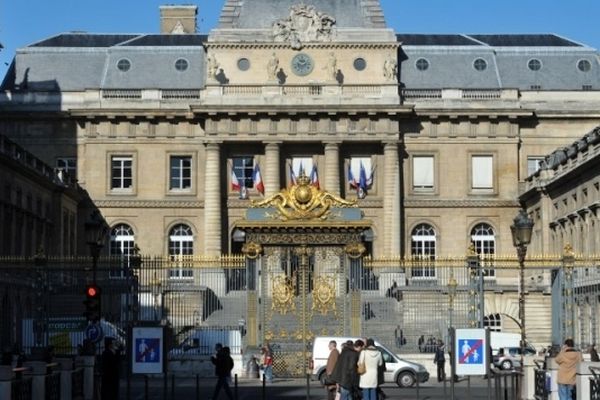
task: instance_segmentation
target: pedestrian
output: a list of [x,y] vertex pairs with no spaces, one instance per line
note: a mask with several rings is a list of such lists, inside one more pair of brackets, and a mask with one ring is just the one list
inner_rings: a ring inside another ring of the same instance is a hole
[[339,352],[337,349],[337,343],[335,340],[331,340],[328,345],[330,352],[327,361],[325,373],[324,384],[327,394],[327,400],[335,400],[336,393],[337,389],[336,381],[332,377],[334,369],[339,357]]
[[581,353],[575,349],[573,339],[570,338],[565,340],[563,347],[555,359],[556,363],[559,365],[557,377],[559,396],[559,400],[572,400],[576,382],[576,376],[577,366],[579,362],[583,361]]
[[434,362],[437,366],[437,378],[438,382],[443,382],[445,379],[445,347],[443,341],[440,340],[437,347],[435,351]]
[[261,365],[263,372],[263,376],[267,383],[271,383],[273,380],[273,359],[271,350],[269,346],[267,344],[261,348]]
[[388,397],[387,396],[381,387],[385,382],[386,362],[382,354],[382,364],[378,369],[378,374],[377,378],[378,382],[377,391],[377,396],[378,400],[384,400]]
[[230,354],[230,348],[226,346],[221,348],[214,359],[215,369],[217,380],[212,399],[217,400],[222,388],[224,389],[225,393],[229,400],[233,400],[234,397],[230,388],[231,372],[234,366],[234,362]]
[[211,357],[211,361],[214,366],[215,366],[215,376],[217,376],[217,370],[216,365],[217,367],[217,361],[218,357],[221,352],[222,351],[223,347],[222,343],[216,343],[215,346],[215,352]]
[[105,337],[105,348],[102,354],[101,365],[102,370],[101,383],[101,400],[113,400],[119,398],[119,374],[120,354],[120,350],[117,345],[116,339],[109,337]]
[[590,357],[590,361],[595,362],[599,362],[600,360],[598,353],[595,348],[595,344],[591,344],[589,348]]
[[366,342],[366,346],[360,353],[357,365],[364,365],[364,373],[360,374],[359,385],[362,391],[362,400],[377,400],[378,375],[379,369],[383,363],[381,352],[375,347],[373,338],[369,338]]
[[358,340],[354,343],[349,339],[343,347],[333,372],[333,378],[337,384],[337,389],[340,393],[340,400],[353,400],[354,392],[358,390],[359,376],[357,370],[357,364],[359,356],[359,352],[362,348],[363,344],[362,340]]

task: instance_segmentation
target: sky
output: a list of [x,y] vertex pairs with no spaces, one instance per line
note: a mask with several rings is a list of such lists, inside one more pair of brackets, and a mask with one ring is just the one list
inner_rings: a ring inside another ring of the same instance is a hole
[[[399,33],[555,33],[600,50],[600,0],[381,0],[388,26]],[[0,0],[0,43],[5,47],[0,52],[0,76],[4,76],[15,53],[16,49],[62,32],[83,31],[94,33],[159,33],[159,5],[176,3],[170,0]],[[216,26],[223,0],[183,0],[180,4],[196,4],[199,8],[198,24],[200,33],[206,33]]]

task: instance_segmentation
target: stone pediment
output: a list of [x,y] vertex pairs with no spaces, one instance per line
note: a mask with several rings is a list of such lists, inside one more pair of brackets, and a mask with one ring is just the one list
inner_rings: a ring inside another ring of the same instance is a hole
[[328,192],[322,190],[310,184],[309,178],[303,175],[298,178],[298,183],[262,201],[253,201],[247,215],[249,219],[255,220],[259,219],[287,221],[313,221],[359,219],[362,217],[355,201],[348,201]]

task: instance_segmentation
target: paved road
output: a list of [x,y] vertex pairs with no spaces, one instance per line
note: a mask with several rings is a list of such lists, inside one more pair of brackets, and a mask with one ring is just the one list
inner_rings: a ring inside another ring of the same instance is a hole
[[[199,378],[197,382],[195,378],[176,378],[173,388],[171,376],[165,393],[164,379],[158,378],[150,378],[147,382],[147,391],[145,379],[138,377],[132,380],[129,400],[177,400],[181,399],[190,400],[206,400],[211,399],[215,382],[213,378]],[[261,382],[257,380],[240,379],[237,390],[237,400],[269,400],[273,399],[298,400],[317,400],[326,399],[325,390],[316,382],[310,382],[310,389],[307,390],[306,380],[296,379],[277,379],[272,383],[265,386],[264,391]],[[435,382],[429,382],[416,389],[401,389],[394,385],[385,385],[384,389],[388,400],[400,399],[405,400],[427,400],[452,399],[450,383],[446,383],[445,390],[443,384]],[[481,400],[485,399],[510,400],[514,398],[509,388],[506,393],[502,390],[496,391],[492,381],[491,396],[488,395],[487,379],[473,378],[469,386],[468,380],[460,382],[455,385],[455,400]],[[121,400],[127,400],[126,382],[122,380],[121,391]],[[219,399],[226,399],[225,393],[221,393]]]

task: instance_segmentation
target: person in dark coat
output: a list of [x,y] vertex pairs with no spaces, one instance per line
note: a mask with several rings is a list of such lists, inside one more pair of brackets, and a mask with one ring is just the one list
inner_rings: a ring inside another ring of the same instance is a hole
[[217,381],[212,398],[214,400],[218,399],[222,387],[223,388],[228,399],[233,400],[233,395],[229,385],[231,377],[231,372],[233,368],[234,364],[232,357],[230,355],[230,348],[226,346],[220,350],[212,360],[215,365],[215,370],[217,377]]
[[110,336],[105,339],[105,348],[102,354],[101,366],[102,370],[101,385],[101,400],[113,400],[119,398],[119,375],[120,355],[120,351],[118,348],[116,340]]
[[360,351],[365,343],[358,339],[354,344],[350,339],[343,348],[335,367],[332,376],[333,380],[337,383],[341,395],[340,400],[353,400],[353,394],[359,390],[359,376],[357,370],[357,365]]
[[437,378],[438,382],[443,382],[445,379],[445,363],[446,361],[445,356],[445,352],[444,343],[440,340],[437,347],[435,351],[434,362],[437,366]]

